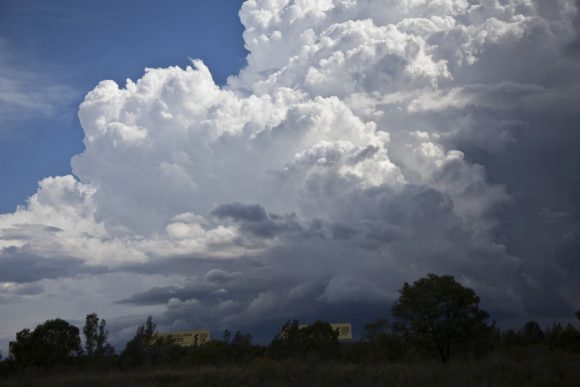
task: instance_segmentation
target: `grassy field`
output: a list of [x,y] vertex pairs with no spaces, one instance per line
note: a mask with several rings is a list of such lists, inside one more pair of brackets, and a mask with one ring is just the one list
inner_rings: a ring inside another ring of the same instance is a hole
[[314,364],[305,364],[292,361],[273,361],[269,359],[257,359],[246,367],[238,366],[225,366],[221,367],[197,366],[176,369],[168,368],[149,370],[133,370],[125,372],[117,370],[81,373],[28,374],[1,380],[0,386],[42,386],[61,387],[84,386],[88,387],[107,386],[139,387],[160,386],[311,386],[467,386],[536,386],[540,387],[557,386],[580,386],[580,355],[560,352],[540,353],[514,351],[510,353],[492,354],[480,360],[456,360],[446,364],[436,362],[404,363],[369,365],[361,365],[334,363]]

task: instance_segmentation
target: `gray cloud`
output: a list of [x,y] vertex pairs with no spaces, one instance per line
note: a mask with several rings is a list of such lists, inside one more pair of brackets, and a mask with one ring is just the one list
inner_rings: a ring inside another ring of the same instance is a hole
[[12,240],[16,239],[23,240],[29,240],[34,239],[37,235],[45,233],[49,233],[50,234],[59,232],[64,230],[57,227],[44,225],[40,224],[18,224],[13,227],[4,229],[0,235],[0,240]]
[[233,203],[229,204],[224,204],[219,206],[210,213],[219,218],[230,218],[236,221],[259,222],[266,221],[270,219],[265,209],[259,205],[245,205],[241,203]]
[[[248,205],[240,203],[231,203],[227,204],[223,204],[211,211],[211,214],[219,219],[230,219],[239,224],[242,232],[251,234],[257,237],[266,238],[271,238],[286,233],[309,233],[299,223],[296,214],[284,215],[280,215],[272,213],[268,213],[265,208],[260,205]],[[316,229],[315,223],[310,227]]]
[[106,272],[106,267],[100,266],[89,266],[81,260],[71,257],[50,257],[40,256],[30,251],[26,246],[22,248],[9,247],[0,250],[0,282],[9,282],[22,283],[35,282],[44,279],[51,279],[75,276],[83,274],[97,274]]

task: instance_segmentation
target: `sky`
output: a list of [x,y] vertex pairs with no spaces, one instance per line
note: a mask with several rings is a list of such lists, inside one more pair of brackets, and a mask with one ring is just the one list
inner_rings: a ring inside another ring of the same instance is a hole
[[580,144],[580,22],[578,1],[502,0],[263,0],[203,2],[59,2],[2,1],[0,8],[0,348],[20,330],[59,316],[81,327],[85,315],[94,312],[107,320],[111,339],[119,351],[149,314],[164,332],[207,327],[217,336],[225,329],[242,330],[266,343],[287,319],[349,321],[360,334],[362,324],[386,316],[404,281],[411,282],[429,273],[449,274],[478,293],[483,307],[500,326],[513,327],[533,318],[544,325],[554,321],[571,321],[580,304],[580,163],[576,154]]

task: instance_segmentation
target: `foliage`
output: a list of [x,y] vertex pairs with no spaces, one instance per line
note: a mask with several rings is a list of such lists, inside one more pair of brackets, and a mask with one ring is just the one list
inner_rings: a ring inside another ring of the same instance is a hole
[[580,333],[572,324],[568,324],[564,327],[561,323],[556,323],[547,329],[545,334],[547,343],[550,349],[555,350],[562,350],[570,352],[580,352]]
[[252,337],[248,334],[244,334],[240,331],[236,331],[230,345],[232,356],[232,361],[240,363],[248,363],[252,359],[255,352],[255,348],[252,344]]
[[134,337],[127,343],[125,348],[121,354],[121,362],[127,366],[140,366],[157,364],[162,356],[163,348],[171,346],[177,346],[168,340],[164,340],[156,337],[156,325],[153,321],[152,317],[148,316],[146,322],[138,327]]
[[198,346],[187,348],[188,364],[209,364],[214,365],[237,364],[247,364],[262,352],[260,348],[252,344],[252,339],[251,335],[242,333],[241,331],[236,331],[232,338],[231,332],[227,330],[224,332],[222,341],[216,340],[210,341]]
[[73,359],[81,353],[81,349],[79,333],[79,329],[64,320],[58,318],[56,319],[47,321],[43,324],[39,325],[32,331],[25,329],[17,333],[16,340],[12,348],[12,353],[17,364],[22,367],[33,366],[47,368],[57,365],[70,363]]
[[268,349],[268,355],[274,358],[286,358],[299,356],[301,353],[301,341],[299,324],[299,320],[288,320],[282,327],[280,332],[272,341]]
[[543,331],[537,322],[532,320],[527,322],[522,329],[521,332],[522,337],[525,344],[528,345],[540,344],[544,339],[544,333]]
[[369,362],[396,361],[403,358],[405,350],[405,343],[402,337],[391,330],[387,320],[383,319],[378,319],[374,322],[369,323],[364,326],[364,332],[362,341],[355,346],[358,353],[358,361]]
[[273,358],[306,358],[310,360],[330,359],[336,356],[339,348],[338,337],[338,332],[333,329],[328,322],[317,321],[310,325],[300,328],[298,320],[290,320],[285,323],[280,332],[271,343],[268,352]]
[[443,362],[447,362],[455,349],[468,347],[473,344],[476,338],[489,333],[490,329],[485,322],[489,315],[478,307],[480,300],[473,290],[460,285],[451,275],[438,276],[430,273],[428,276],[417,281],[410,285],[406,282],[400,291],[399,300],[392,306],[392,314],[397,320],[394,325],[397,331],[412,339],[423,341],[434,346]]
[[96,313],[86,315],[85,324],[83,328],[83,332],[85,339],[85,352],[88,357],[97,357],[110,356],[114,354],[114,348],[107,342],[108,332],[106,328],[106,322],[104,318],[100,320]]

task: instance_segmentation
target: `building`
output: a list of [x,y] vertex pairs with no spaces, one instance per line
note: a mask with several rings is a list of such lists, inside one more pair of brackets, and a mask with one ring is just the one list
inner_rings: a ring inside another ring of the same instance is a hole
[[194,330],[175,332],[167,332],[157,333],[156,336],[157,339],[163,338],[181,346],[186,347],[196,346],[207,343],[211,340],[210,335],[210,331],[206,329],[199,330]]

